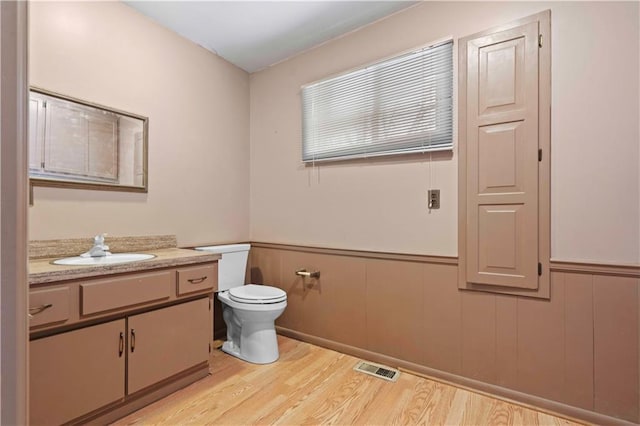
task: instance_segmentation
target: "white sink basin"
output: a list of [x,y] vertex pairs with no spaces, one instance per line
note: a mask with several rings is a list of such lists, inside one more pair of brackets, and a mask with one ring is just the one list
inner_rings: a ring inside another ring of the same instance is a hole
[[52,262],[53,264],[62,265],[93,266],[114,265],[112,264],[128,263],[146,260],[156,257],[152,254],[136,253],[117,253],[106,256],[98,257],[84,257],[78,256],[58,259]]

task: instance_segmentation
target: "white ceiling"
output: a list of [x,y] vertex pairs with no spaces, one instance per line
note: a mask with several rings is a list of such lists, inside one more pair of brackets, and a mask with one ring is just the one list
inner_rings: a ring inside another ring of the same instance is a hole
[[141,1],[129,0],[124,2],[164,26],[217,54],[239,67],[249,72],[254,72],[281,61],[303,51],[413,5],[416,1]]

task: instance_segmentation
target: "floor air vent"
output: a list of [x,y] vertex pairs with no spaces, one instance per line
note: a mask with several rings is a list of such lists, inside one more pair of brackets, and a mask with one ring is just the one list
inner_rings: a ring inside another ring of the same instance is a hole
[[354,366],[354,370],[377,377],[392,382],[396,382],[400,374],[398,370],[385,366],[363,361],[358,361],[358,363]]

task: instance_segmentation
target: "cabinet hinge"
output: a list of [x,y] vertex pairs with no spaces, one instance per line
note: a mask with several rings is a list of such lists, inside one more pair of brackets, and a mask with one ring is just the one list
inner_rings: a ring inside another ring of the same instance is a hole
[[543,45],[542,40],[542,34],[539,34],[538,39],[538,44],[539,48],[542,48]]
[[43,105],[42,103],[43,108],[47,108],[47,101],[45,100],[43,100]]
[[542,274],[542,264],[540,263],[538,263],[538,276],[541,276]]
[[542,149],[539,149],[538,152],[538,161],[542,161]]

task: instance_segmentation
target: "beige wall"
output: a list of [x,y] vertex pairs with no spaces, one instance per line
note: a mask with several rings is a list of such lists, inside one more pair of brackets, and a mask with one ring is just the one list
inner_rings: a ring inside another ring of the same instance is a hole
[[[640,263],[640,200],[638,103],[639,45],[638,3],[588,3],[568,2],[542,3],[426,2],[251,76],[251,240],[354,249],[457,256],[457,155],[434,154],[430,162],[429,155],[306,167],[300,161],[301,121],[299,91],[301,85],[413,47],[449,36],[457,38],[547,9],[552,11],[552,258],[564,260]],[[426,207],[426,191],[431,187],[441,189],[442,208],[429,213]]]
[[161,27],[124,4],[116,2],[31,2],[30,9],[30,81],[32,85],[149,117],[149,193],[145,194],[44,188],[35,188],[35,205],[29,208],[29,239],[42,239],[84,237],[106,232],[115,236],[165,234],[177,234],[179,245],[186,245],[249,239],[249,81],[248,74],[200,47]]

